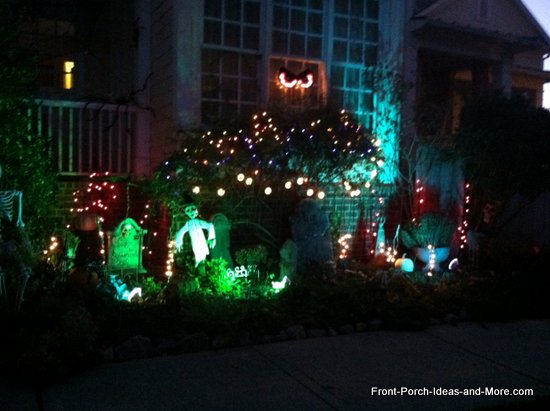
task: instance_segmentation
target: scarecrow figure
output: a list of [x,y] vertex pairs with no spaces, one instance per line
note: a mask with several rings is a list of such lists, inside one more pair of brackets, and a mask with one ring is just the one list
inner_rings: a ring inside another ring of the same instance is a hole
[[[177,251],[181,251],[184,235],[188,232],[190,237],[192,249],[195,257],[195,267],[197,267],[200,262],[204,261],[209,253],[209,248],[213,248],[216,244],[214,224],[197,218],[198,216],[198,210],[196,205],[192,201],[184,206],[184,213],[189,219],[181,229],[176,234],[175,244]],[[203,230],[208,230],[208,239],[206,239]]]

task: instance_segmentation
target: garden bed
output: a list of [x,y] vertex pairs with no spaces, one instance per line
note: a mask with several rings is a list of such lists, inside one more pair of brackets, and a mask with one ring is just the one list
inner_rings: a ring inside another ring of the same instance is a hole
[[[49,380],[66,377],[82,369],[106,361],[115,361],[152,356],[274,342],[291,339],[312,338],[354,332],[371,332],[379,329],[420,330],[437,323],[464,321],[506,321],[524,318],[550,318],[550,308],[545,301],[550,282],[539,264],[532,264],[523,270],[479,271],[449,273],[428,278],[422,273],[402,273],[396,270],[358,267],[322,276],[304,274],[279,293],[267,293],[260,287],[244,288],[239,296],[201,293],[184,286],[175,277],[168,283],[150,283],[150,295],[145,288],[142,301],[130,303],[118,300],[97,288],[75,290],[64,284],[48,289],[31,289],[18,313],[2,312],[2,372],[11,378]],[[323,272],[312,268],[311,273]]]

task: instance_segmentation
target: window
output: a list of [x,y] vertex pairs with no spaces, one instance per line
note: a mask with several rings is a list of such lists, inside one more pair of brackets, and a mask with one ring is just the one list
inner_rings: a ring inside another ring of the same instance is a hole
[[240,113],[247,113],[252,111],[259,105],[258,64],[259,60],[257,56],[225,51],[204,49],[202,53],[202,120],[207,123],[220,117],[231,116]]
[[256,0],[210,0],[204,2],[204,28],[202,58],[202,121],[208,123],[219,118],[243,114],[253,111],[259,104],[259,90],[258,79],[260,40],[260,2]]
[[378,0],[335,0],[334,7],[332,46],[332,60],[330,70],[330,96],[333,103],[355,113],[365,126],[370,126],[373,107],[373,79],[372,72],[377,63],[378,21]]
[[259,1],[242,0],[214,0],[214,1],[204,1],[204,30],[203,41],[205,45],[220,46],[229,48],[253,50],[259,50],[260,24],[260,5]]
[[307,1],[295,1],[274,0],[273,12],[272,52],[275,54],[296,56],[300,58],[317,59],[322,58],[323,22],[323,1],[309,1],[309,8]]
[[75,67],[74,61],[64,61],[63,66],[63,88],[67,90],[69,90],[73,88],[73,73],[74,65]]
[[[302,60],[274,57],[270,59],[269,70],[269,100],[271,104],[283,106],[296,109],[301,109],[319,107],[325,103],[326,87],[326,76],[323,62],[315,61]],[[310,88],[294,87],[288,88],[283,86],[279,80],[279,72],[282,68],[296,76],[308,70],[312,72],[313,76],[313,84]]]

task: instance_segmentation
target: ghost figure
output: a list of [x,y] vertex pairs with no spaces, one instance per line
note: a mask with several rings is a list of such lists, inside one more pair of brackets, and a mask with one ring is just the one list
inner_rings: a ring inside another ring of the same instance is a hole
[[[197,218],[198,216],[198,210],[195,204],[189,204],[185,206],[184,211],[186,215],[189,219],[176,235],[175,245],[177,250],[180,251],[182,247],[184,235],[188,232],[190,237],[192,249],[195,256],[195,266],[198,266],[200,262],[204,261],[209,253],[209,248],[213,248],[215,245],[215,234],[214,225],[206,221]],[[208,239],[206,239],[203,230],[208,230]]]

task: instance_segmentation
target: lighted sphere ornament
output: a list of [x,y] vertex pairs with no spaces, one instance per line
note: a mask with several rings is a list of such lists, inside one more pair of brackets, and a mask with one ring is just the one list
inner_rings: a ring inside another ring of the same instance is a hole
[[406,252],[402,257],[396,260],[394,266],[396,269],[400,269],[403,272],[413,272],[414,270],[414,263],[412,259],[406,258]]

